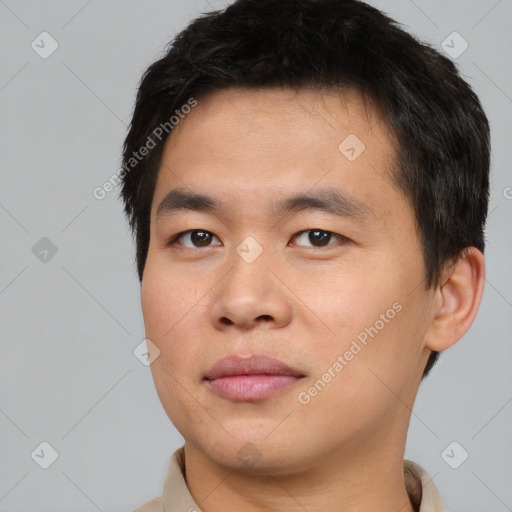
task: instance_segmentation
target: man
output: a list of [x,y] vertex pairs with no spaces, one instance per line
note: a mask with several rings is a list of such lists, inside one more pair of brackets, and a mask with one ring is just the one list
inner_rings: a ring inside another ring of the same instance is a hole
[[441,352],[456,343],[470,327],[481,300],[484,280],[483,235],[488,202],[489,126],[478,99],[447,58],[413,38],[376,9],[356,0],[238,0],[225,10],[202,15],[175,38],[164,57],[150,66],[143,77],[124,150],[122,199],[136,238],[142,307],[153,378],[164,409],[186,443],[172,455],[162,494],[137,511],[339,511],[421,512],[445,510],[435,486],[419,465],[403,460],[408,425],[417,389]]

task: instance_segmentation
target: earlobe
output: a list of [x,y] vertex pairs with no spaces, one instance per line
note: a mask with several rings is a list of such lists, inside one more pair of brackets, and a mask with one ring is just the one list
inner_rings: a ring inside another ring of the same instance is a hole
[[457,342],[469,329],[475,317],[482,298],[485,279],[485,262],[483,254],[477,249],[473,247],[465,248],[463,255],[451,266],[445,270],[436,293],[436,309],[426,341],[426,347],[431,350],[440,352],[449,348]]

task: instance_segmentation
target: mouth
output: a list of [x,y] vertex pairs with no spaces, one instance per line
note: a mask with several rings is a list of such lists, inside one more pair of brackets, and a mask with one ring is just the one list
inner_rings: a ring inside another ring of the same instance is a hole
[[261,355],[253,355],[248,357],[230,356],[220,359],[206,372],[204,379],[212,392],[224,398],[236,401],[252,401],[264,399],[282,390],[289,388],[305,377],[303,373],[276,359]]

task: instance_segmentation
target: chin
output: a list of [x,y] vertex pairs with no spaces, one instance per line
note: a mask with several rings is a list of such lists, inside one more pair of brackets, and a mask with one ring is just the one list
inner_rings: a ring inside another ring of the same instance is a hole
[[303,465],[306,452],[297,450],[296,446],[302,443],[296,442],[289,436],[283,438],[276,435],[273,439],[266,438],[260,434],[251,435],[251,431],[246,428],[242,434],[231,436],[225,432],[218,436],[208,436],[199,443],[193,441],[193,437],[185,437],[216,464],[238,472],[244,472],[252,474],[265,474],[270,473],[275,474],[296,472],[299,467]]

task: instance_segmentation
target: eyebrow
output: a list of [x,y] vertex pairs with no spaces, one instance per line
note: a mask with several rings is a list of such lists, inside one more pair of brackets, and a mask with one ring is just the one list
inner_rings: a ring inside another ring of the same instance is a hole
[[[316,188],[314,192],[300,193],[278,201],[274,203],[271,209],[272,214],[279,217],[304,211],[322,211],[340,217],[362,221],[375,214],[368,205],[357,200],[348,194],[338,189],[328,188]],[[215,213],[224,207],[224,202],[204,194],[189,192],[181,188],[177,188],[170,191],[159,204],[156,211],[156,218],[186,210]]]

